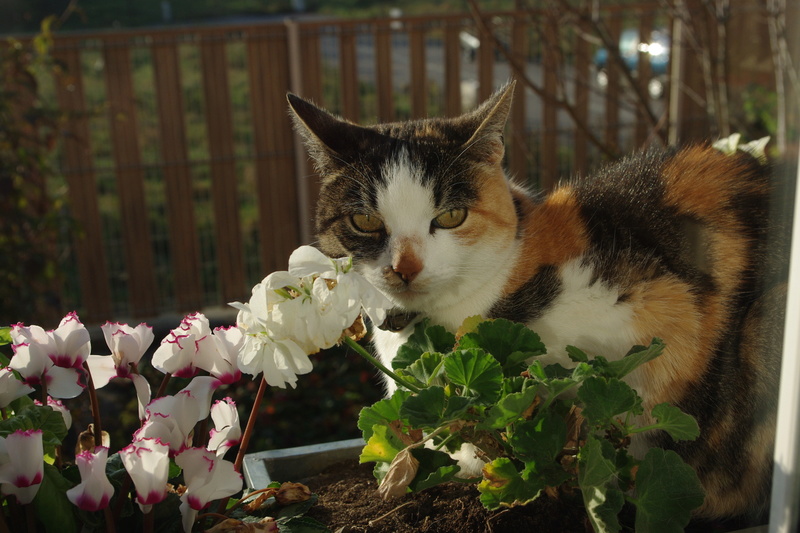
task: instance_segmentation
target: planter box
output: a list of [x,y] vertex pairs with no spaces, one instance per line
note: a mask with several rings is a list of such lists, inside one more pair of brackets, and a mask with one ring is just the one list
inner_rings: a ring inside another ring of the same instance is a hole
[[283,481],[302,482],[306,478],[317,474],[328,466],[346,460],[357,459],[364,445],[364,440],[360,438],[340,441],[246,454],[243,463],[243,469],[246,483],[249,488],[256,489],[264,488],[273,481]]
[[[254,453],[245,455],[243,465],[244,475],[248,488],[253,489],[263,488],[273,481],[285,481],[302,482],[307,478],[317,474],[329,466],[345,460],[357,459],[365,445],[362,438],[348,440]],[[765,525],[741,530],[733,533],[768,533],[769,527]]]

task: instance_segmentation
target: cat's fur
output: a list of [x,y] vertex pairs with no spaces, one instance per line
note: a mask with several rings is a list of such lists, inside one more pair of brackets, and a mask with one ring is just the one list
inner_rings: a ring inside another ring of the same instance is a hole
[[[340,119],[290,94],[297,130],[302,134],[322,179],[316,222],[320,248],[329,256],[353,256],[360,271],[402,310],[418,313],[454,331],[467,316],[501,317],[525,323],[539,334],[550,352],[543,359],[569,365],[563,348],[569,344],[608,358],[622,357],[633,344],[648,344],[654,336],[666,341],[665,353],[627,378],[643,398],[646,412],[661,401],[675,404],[696,417],[703,433],[697,441],[676,443],[661,434],[649,442],[676,450],[698,471],[708,496],[698,515],[716,517],[763,513],[768,503],[783,306],[781,288],[771,289],[765,282],[769,172],[755,158],[743,153],[727,156],[705,145],[665,151],[651,150],[621,160],[589,179],[563,184],[542,200],[510,182],[503,168],[503,133],[514,85],[508,85],[471,113],[452,119],[438,118],[362,127]],[[414,326],[398,331],[375,331],[375,346],[387,365]],[[444,230],[432,221],[441,214],[466,207],[467,217],[459,226]],[[355,227],[353,215],[377,216],[385,227],[366,234]]]

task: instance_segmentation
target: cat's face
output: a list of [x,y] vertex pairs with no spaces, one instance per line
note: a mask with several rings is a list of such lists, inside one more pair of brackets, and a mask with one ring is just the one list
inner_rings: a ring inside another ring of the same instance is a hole
[[360,271],[399,307],[429,314],[472,298],[488,280],[496,276],[501,262],[508,263],[508,256],[513,253],[517,219],[508,183],[501,164],[503,154],[502,131],[509,105],[511,88],[506,88],[473,113],[454,119],[440,119],[381,125],[365,128],[342,121],[292,96],[290,101],[323,181],[317,211],[316,227],[321,249],[330,256],[352,255]]

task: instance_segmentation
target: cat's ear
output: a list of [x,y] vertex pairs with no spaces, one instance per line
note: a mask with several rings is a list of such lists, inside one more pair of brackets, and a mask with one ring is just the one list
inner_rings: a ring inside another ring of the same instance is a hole
[[504,130],[511,107],[515,85],[516,82],[512,80],[493,94],[475,110],[463,116],[465,123],[475,128],[465,146],[471,154],[476,154],[482,159],[494,163],[500,163],[504,154]]
[[330,161],[331,155],[336,154],[341,157],[361,150],[380,136],[377,132],[351,123],[339,118],[307,101],[289,92],[287,99],[291,109],[295,128],[303,139],[311,157],[322,167],[326,166]]

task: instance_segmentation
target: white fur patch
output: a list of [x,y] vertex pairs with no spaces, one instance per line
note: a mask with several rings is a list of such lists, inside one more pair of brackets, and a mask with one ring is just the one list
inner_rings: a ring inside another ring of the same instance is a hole
[[618,302],[619,290],[599,280],[592,281],[592,269],[582,265],[580,257],[563,265],[559,272],[564,288],[543,316],[527,325],[539,334],[549,353],[541,358],[543,364],[558,363],[568,367],[573,366],[564,349],[568,345],[573,345],[585,351],[590,355],[601,355],[610,360],[621,359],[635,343],[634,311],[629,304]]

